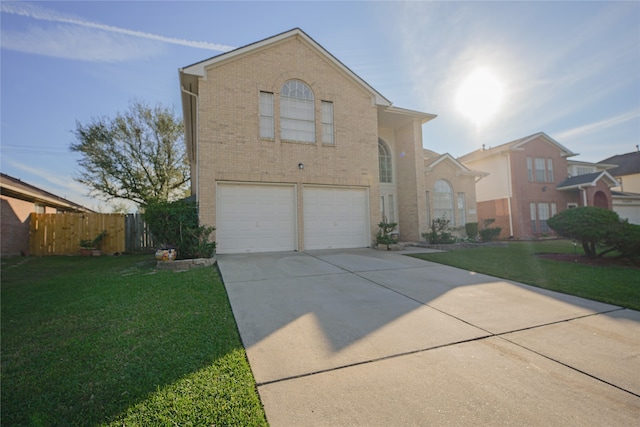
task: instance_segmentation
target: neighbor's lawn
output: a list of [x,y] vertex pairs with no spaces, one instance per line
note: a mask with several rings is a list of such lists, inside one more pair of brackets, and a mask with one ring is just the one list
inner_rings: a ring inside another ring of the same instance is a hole
[[[536,286],[543,288],[629,308],[640,310],[640,270],[626,267],[591,266],[578,263],[556,261],[537,257],[535,253],[574,253],[574,247],[570,240],[553,240],[551,241],[519,242],[509,242],[508,248],[488,247],[465,249],[439,253],[413,255],[419,258]],[[577,249],[579,256],[584,253],[579,245]]]
[[182,273],[154,271],[154,261],[149,255],[95,258],[61,257],[2,259],[1,317],[2,349],[1,424],[42,426],[121,425],[266,425],[266,420],[223,285],[215,268],[204,268]]

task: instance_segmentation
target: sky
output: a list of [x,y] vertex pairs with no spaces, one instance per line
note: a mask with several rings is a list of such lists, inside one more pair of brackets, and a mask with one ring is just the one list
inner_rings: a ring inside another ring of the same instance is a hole
[[126,111],[133,100],[168,106],[181,115],[178,69],[297,27],[301,29],[396,106],[438,115],[422,127],[424,148],[458,157],[484,146],[492,147],[542,131],[578,155],[572,159],[591,162],[634,151],[640,142],[640,2],[588,1],[538,2],[327,1],[323,2],[121,1],[12,2],[1,1],[0,68],[0,168],[3,172],[90,208],[108,212],[112,205],[87,196],[88,190],[72,178],[78,174],[80,155],[69,150],[76,124]]

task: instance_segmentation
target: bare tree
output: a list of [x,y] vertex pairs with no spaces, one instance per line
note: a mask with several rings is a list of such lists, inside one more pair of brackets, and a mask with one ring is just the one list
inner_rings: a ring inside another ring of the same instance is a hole
[[94,119],[88,124],[76,123],[75,135],[76,141],[70,145],[70,150],[83,155],[79,162],[81,170],[74,179],[90,188],[90,194],[108,201],[116,199],[130,200],[142,206],[154,201],[171,201],[188,195],[188,183],[190,179],[190,170],[186,153],[182,120],[174,116],[173,111],[160,105],[153,107],[135,100],[125,113],[117,113],[115,118],[104,118]]

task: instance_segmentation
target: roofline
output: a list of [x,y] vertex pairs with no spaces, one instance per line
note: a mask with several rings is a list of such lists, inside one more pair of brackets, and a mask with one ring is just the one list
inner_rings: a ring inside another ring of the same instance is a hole
[[[0,182],[0,187],[4,196],[19,198],[21,200],[45,203],[52,207],[70,208],[75,211],[90,212],[94,211],[81,205],[61,197],[42,189],[22,181],[21,180],[2,173],[3,182]],[[6,179],[10,182],[3,181]],[[11,182],[12,180],[15,184]]]
[[609,179],[612,184],[608,187],[613,187],[619,185],[619,182],[610,174],[605,170],[600,173],[590,182],[571,185],[570,186],[556,187],[557,190],[565,190],[583,187],[588,186],[595,186],[597,182],[604,177]]
[[363,86],[374,95],[377,105],[391,106],[392,102],[386,98],[334,56],[327,50],[298,27],[293,29],[238,48],[231,51],[220,54],[210,58],[179,69],[181,84],[182,86],[182,75],[187,74],[199,77],[205,77],[207,68],[223,61],[226,61],[292,37],[298,36],[317,49],[327,57],[340,69]]
[[484,177],[489,175],[489,173],[480,171],[471,170],[448,153],[443,153],[445,154],[440,155],[438,159],[424,169],[429,171],[433,170],[434,167],[441,162],[448,159],[458,166],[462,170],[461,174],[473,176],[477,176]]

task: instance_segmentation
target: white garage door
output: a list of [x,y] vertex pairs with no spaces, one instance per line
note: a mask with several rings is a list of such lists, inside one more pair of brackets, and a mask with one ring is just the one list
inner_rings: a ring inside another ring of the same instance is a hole
[[231,253],[285,251],[295,250],[296,211],[295,198],[295,188],[291,186],[279,186],[236,184],[218,184],[217,188],[216,211],[216,237],[218,253]]
[[305,187],[303,194],[304,220],[304,233],[305,249],[355,248],[371,246],[371,238],[369,229],[368,200],[367,190],[363,189],[348,189],[321,187]]
[[628,219],[628,222],[634,224],[640,224],[640,205],[627,205],[617,204],[613,206],[613,210],[618,214],[620,218],[624,219]]

